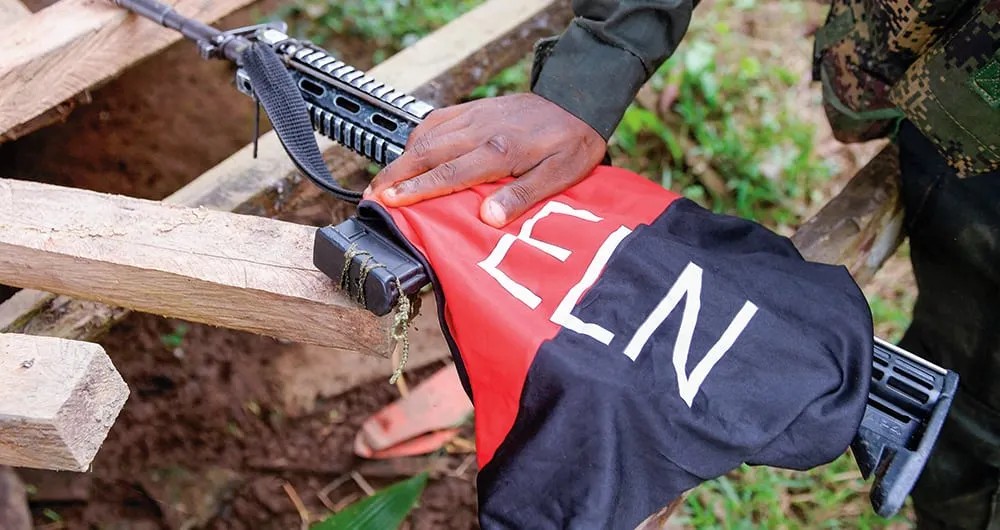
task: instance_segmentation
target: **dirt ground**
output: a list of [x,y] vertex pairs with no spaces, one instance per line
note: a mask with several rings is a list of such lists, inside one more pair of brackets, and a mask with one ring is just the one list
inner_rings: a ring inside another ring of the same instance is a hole
[[[286,346],[270,338],[134,313],[100,341],[131,389],[131,395],[88,474],[24,471],[21,478],[33,490],[31,507],[36,528],[143,530],[199,527],[211,529],[293,529],[302,527],[302,518],[291,497],[296,495],[312,516],[359,499],[367,486],[377,488],[431,468],[432,478],[409,522],[411,529],[476,529],[475,465],[471,455],[460,453],[387,462],[363,462],[352,453],[353,438],[365,419],[401,395],[382,375],[345,394],[317,400],[307,415],[288,408],[276,372],[295,378],[276,366]],[[164,198],[253,139],[253,104],[232,86],[232,70],[226,63],[202,61],[191,43],[181,42],[94,92],[92,103],[75,109],[67,121],[0,147],[0,165],[7,176],[151,199]],[[336,46],[341,56],[366,69],[371,50],[350,41]],[[406,374],[410,387],[444,365],[438,362]],[[221,21],[219,27],[235,27],[253,22],[247,11]],[[315,208],[299,222],[324,223],[329,212]],[[177,335],[178,324],[187,328],[178,347],[163,338]],[[372,363],[370,359],[331,358],[330,362]],[[462,435],[471,441],[471,429]],[[358,481],[348,478],[357,470]]]

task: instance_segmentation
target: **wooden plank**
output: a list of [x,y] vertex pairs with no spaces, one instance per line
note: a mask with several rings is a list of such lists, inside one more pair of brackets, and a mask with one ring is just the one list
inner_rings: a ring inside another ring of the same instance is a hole
[[[373,68],[369,73],[403,90],[409,90],[438,105],[456,103],[461,96],[528,53],[537,39],[560,31],[573,16],[569,0],[490,0]],[[274,135],[270,132],[262,136],[259,156],[255,161],[249,144],[229,158],[170,196],[164,202],[265,216],[275,215],[292,204],[297,193],[312,185],[303,182]],[[95,340],[129,313],[125,309],[38,291],[23,291],[17,295],[19,308],[12,308],[11,299],[0,306],[0,331],[15,331],[88,340]],[[332,166],[336,174],[347,180],[365,167],[360,158],[346,155],[346,150],[323,141],[326,158],[338,160]]]
[[30,16],[31,12],[23,3],[18,0],[0,0],[0,26],[10,26],[17,22]]
[[61,103],[49,109],[21,124],[14,126],[0,134],[0,143],[15,140],[50,125],[66,121],[69,116],[77,106],[92,103],[92,96],[89,90],[85,90],[80,93]]
[[817,214],[801,225],[791,239],[803,256],[810,260],[824,263],[846,265],[859,285],[867,283],[896,250],[903,239],[903,208],[899,193],[898,147],[890,143],[856,174],[840,193],[828,202]]
[[17,334],[0,334],[0,464],[50,470],[87,471],[129,395],[129,389],[102,348],[98,344],[48,337],[40,337]]
[[377,318],[344,294],[335,282],[311,265],[315,227],[253,216],[183,206],[28,181],[0,179],[0,283],[83,298],[146,312],[311,344],[352,349],[386,357],[392,352],[388,332],[393,316]]
[[[181,39],[180,33],[166,29],[152,21],[134,15],[106,0],[60,0],[12,26],[3,35],[0,46],[5,51],[0,56],[0,137],[36,118],[114,77],[130,66]],[[254,0],[179,0],[173,6],[180,14],[209,23],[249,4]],[[192,45],[193,60],[200,60]]]

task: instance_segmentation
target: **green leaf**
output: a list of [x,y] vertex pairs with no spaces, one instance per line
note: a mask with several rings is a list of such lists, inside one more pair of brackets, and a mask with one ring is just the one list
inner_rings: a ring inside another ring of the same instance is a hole
[[373,495],[355,503],[317,524],[310,530],[389,530],[398,529],[418,500],[428,479],[428,473],[424,472],[411,478],[394,484],[377,492]]

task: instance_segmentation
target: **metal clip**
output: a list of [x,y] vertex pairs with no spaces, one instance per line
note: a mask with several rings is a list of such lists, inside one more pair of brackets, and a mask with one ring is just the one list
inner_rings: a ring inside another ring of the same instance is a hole
[[256,40],[251,37],[265,30],[276,30],[286,34],[287,30],[287,23],[280,21],[275,21],[236,28],[222,32],[218,35],[209,41],[199,41],[198,46],[200,55],[204,60],[225,58],[223,51],[227,44],[236,39],[241,38],[245,38],[249,40]]

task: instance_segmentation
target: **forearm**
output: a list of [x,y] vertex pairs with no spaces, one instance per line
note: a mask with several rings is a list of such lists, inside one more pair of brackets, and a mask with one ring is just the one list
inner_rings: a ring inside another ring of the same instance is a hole
[[573,0],[573,7],[576,17],[555,43],[547,43],[540,48],[533,71],[532,91],[558,105],[590,125],[607,141],[640,88],[664,61],[672,55],[686,32],[696,0]]

